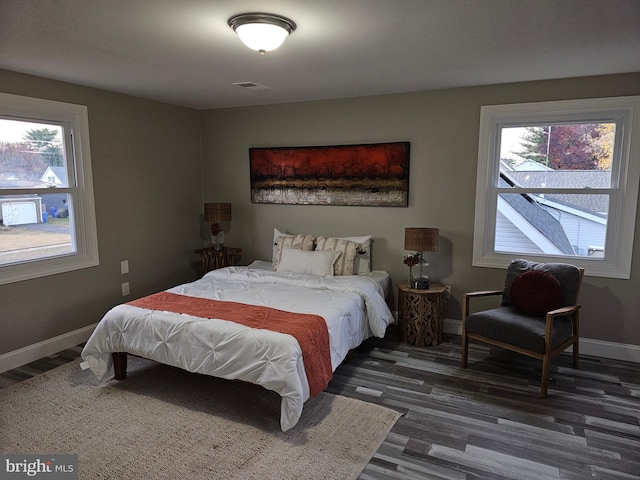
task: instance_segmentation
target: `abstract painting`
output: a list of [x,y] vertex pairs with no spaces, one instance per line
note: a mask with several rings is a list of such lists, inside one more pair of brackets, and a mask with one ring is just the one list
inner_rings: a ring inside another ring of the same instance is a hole
[[394,142],[356,145],[300,147],[250,148],[251,203],[375,206],[408,206],[410,142]]

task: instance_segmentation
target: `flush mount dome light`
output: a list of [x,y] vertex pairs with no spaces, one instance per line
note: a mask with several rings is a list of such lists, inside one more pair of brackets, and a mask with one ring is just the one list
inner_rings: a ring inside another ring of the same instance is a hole
[[296,24],[291,20],[278,15],[261,13],[247,13],[234,16],[228,19],[228,24],[238,35],[243,43],[248,47],[259,52],[263,56],[265,52],[277,49],[284,41],[288,35],[292,33],[296,28]]

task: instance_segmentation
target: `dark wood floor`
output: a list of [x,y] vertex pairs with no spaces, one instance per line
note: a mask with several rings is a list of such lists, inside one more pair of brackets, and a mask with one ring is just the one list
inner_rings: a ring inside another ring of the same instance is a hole
[[[330,392],[384,405],[399,410],[403,415],[359,478],[363,479],[445,479],[468,480],[491,479],[640,479],[640,364],[582,356],[579,370],[573,370],[569,355],[554,359],[548,399],[539,398],[540,363],[522,356],[478,345],[471,345],[469,369],[460,369],[460,345],[457,337],[451,337],[437,347],[418,348],[398,343],[392,330],[385,339],[372,339],[356,350],[352,362],[338,367],[328,388]],[[77,358],[82,348],[78,347],[0,375],[1,388]]]

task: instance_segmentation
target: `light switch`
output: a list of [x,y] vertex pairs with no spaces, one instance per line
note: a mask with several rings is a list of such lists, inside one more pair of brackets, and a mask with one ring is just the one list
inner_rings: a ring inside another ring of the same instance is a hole
[[125,274],[129,273],[129,267],[128,260],[123,260],[125,261],[121,261],[121,274]]

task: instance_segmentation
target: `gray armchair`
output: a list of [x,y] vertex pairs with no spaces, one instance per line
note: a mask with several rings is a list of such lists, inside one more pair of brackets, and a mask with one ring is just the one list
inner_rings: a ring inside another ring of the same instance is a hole
[[[558,263],[537,263],[522,259],[514,259],[509,265],[503,290],[486,290],[467,293],[463,294],[462,319],[462,368],[467,368],[468,346],[471,339],[497,346],[542,360],[541,395],[544,399],[547,395],[550,360],[573,344],[573,365],[577,369],[579,356],[579,307],[578,300],[585,269],[568,264]],[[470,299],[492,296],[502,295],[502,306],[492,309],[470,313]]]

